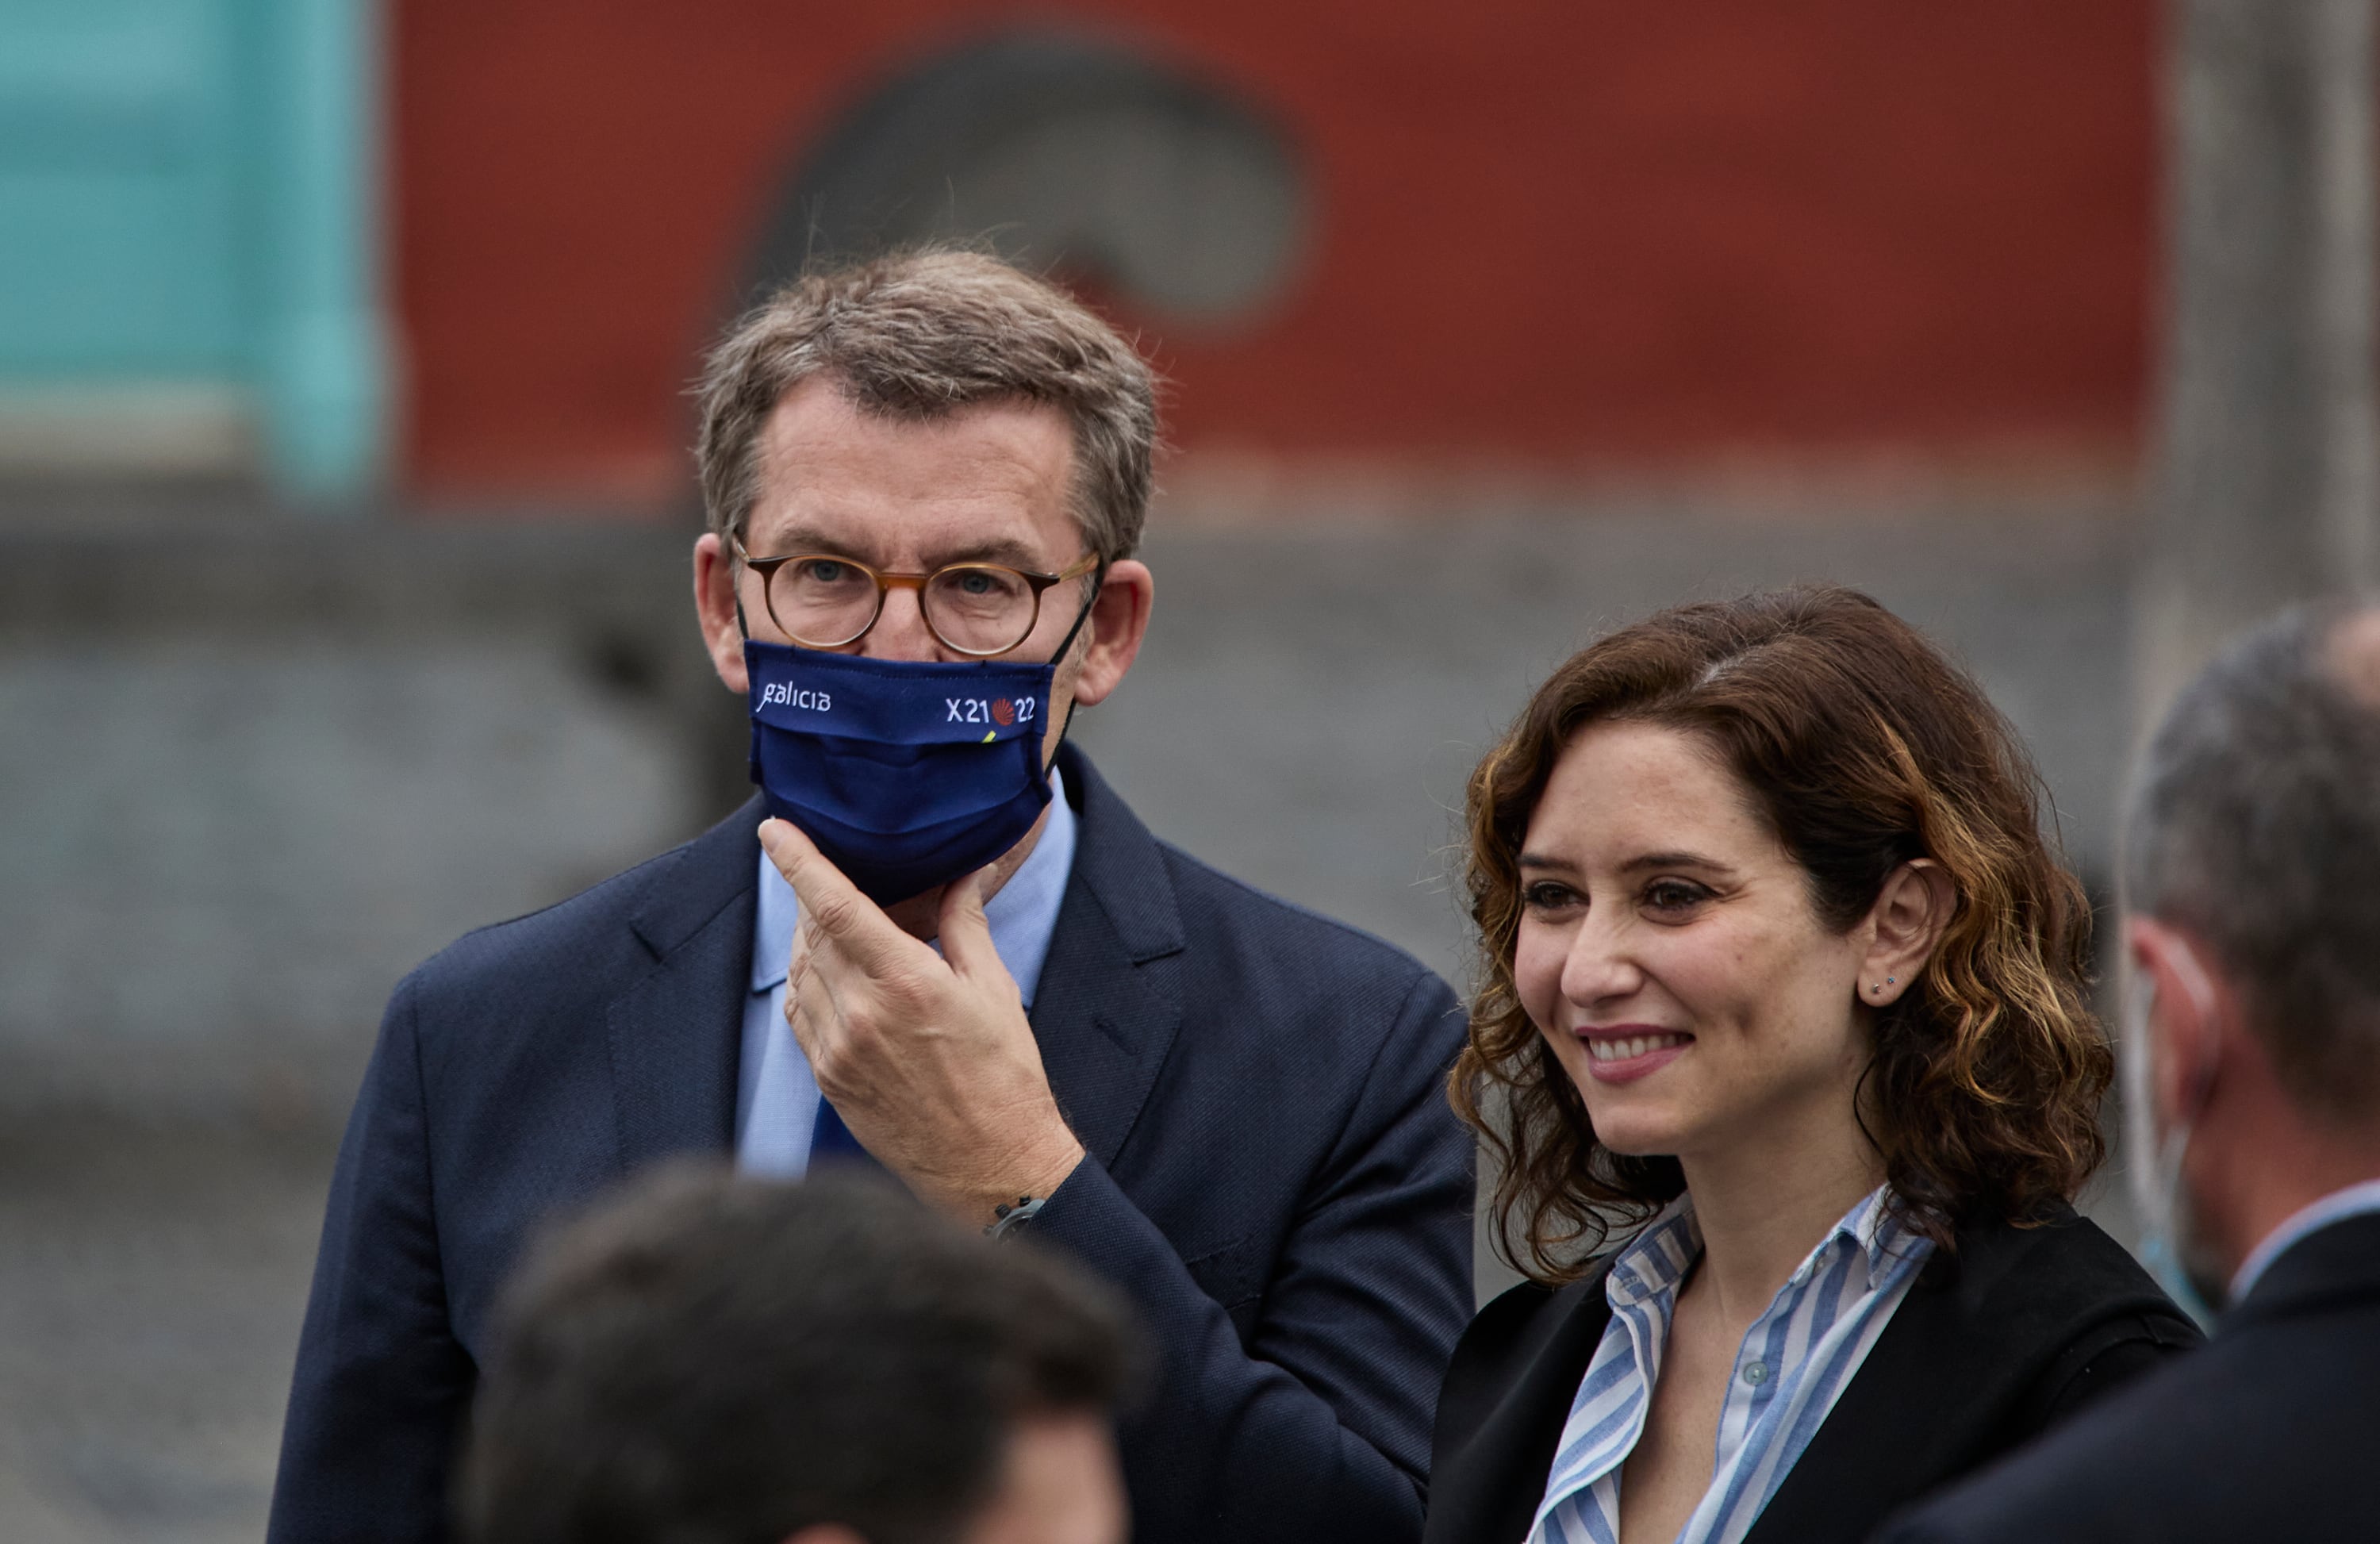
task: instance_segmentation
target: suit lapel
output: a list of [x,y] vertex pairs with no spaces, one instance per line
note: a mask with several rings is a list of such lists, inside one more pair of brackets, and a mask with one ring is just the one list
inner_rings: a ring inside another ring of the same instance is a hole
[[1947,1478],[1973,1435],[1957,1413],[1962,1396],[1990,1384],[1990,1362],[2001,1348],[1993,1339],[1972,1333],[1962,1295],[1955,1287],[1928,1284],[1922,1273],[1747,1535],[1747,1543],[1864,1538],[1869,1526],[1845,1525],[1852,1513],[1872,1523]]
[[1746,1536],[1747,1544],[1864,1538],[1891,1512],[1973,1467],[1978,1453],[1995,1450],[2012,1380],[2025,1371],[2034,1326],[2010,1324],[1993,1306],[2006,1299],[1998,1290],[2041,1234],[1983,1222],[1961,1230],[1955,1253],[1930,1258],[1857,1371]]
[[732,1147],[743,1013],[748,988],[759,849],[754,833],[762,812],[757,797],[671,857],[629,923],[650,964],[611,1004],[607,1025],[623,1172],[677,1152],[717,1152]]
[[1429,1531],[1427,1538],[1517,1544],[1527,1537],[1546,1490],[1573,1403],[1610,1319],[1605,1287],[1608,1261],[1587,1276],[1560,1289],[1537,1315],[1510,1359],[1520,1368],[1455,1450],[1437,1454],[1441,1476],[1429,1495],[1429,1511],[1453,1520]]
[[1081,820],[1075,861],[1031,1017],[1058,1106],[1088,1152],[1104,1166],[1111,1164],[1135,1123],[1183,1018],[1179,969],[1184,941],[1171,883],[1158,843],[1071,745],[1060,752],[1064,782]]

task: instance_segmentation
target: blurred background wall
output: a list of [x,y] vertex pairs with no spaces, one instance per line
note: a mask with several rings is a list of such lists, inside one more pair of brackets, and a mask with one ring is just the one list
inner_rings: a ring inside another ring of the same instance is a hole
[[[1852,462],[2123,482],[2145,420],[2155,216],[2155,7],[2145,0],[2074,6],[2011,0],[1949,11],[1814,1],[1661,8],[1497,0],[1467,7],[1140,1],[1009,10],[973,0],[844,6],[612,0],[8,0],[1,176],[10,237],[0,334],[15,459],[270,469],[296,491],[668,506],[685,496],[683,389],[694,355],[740,300],[817,249],[938,233],[979,237],[1073,277],[1137,332],[1172,376],[1181,481],[1250,461],[1295,470],[1493,468],[1554,480]],[[28,436],[31,419],[83,433]]]
[[1719,455],[1816,464],[1873,456],[2122,479],[2144,420],[2154,198],[2154,8],[2143,0],[1934,8],[1808,3],[1655,7],[1497,0],[1464,7],[1156,2],[1071,6],[1064,20],[1019,27],[966,0],[820,9],[710,1],[670,6],[553,4],[404,6],[391,26],[395,299],[407,348],[405,476],[427,495],[529,490],[666,501],[682,492],[687,362],[753,276],[782,274],[818,236],[843,246],[856,228],[978,233],[1074,275],[1134,328],[1173,378],[1177,481],[1226,456],[1309,469],[1500,468],[1551,478],[1673,472]]
[[980,242],[1073,284],[1138,338],[1170,380],[1152,638],[1129,687],[1076,732],[1156,831],[1265,887],[1386,934],[1460,981],[1467,961],[1447,850],[1464,772],[1539,677],[1596,632],[1673,601],[1803,577],[1859,583],[1957,650],[2034,744],[2074,860],[2105,900],[2119,768],[2143,704],[2223,632],[2278,600],[2372,577],[2370,0],[1985,1],[1948,8],[1839,0],[1630,5],[895,1],[856,6],[702,0],[0,0],[0,1538],[230,1539],[258,1533],[333,1142],[394,980],[461,930],[550,903],[721,818],[743,797],[739,706],[708,676],[686,602],[693,502],[686,392],[701,349],[742,303],[808,260],[934,236]]

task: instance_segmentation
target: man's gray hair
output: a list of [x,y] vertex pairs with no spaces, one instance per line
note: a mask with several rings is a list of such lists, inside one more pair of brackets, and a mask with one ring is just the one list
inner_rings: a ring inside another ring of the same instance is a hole
[[1042,403],[1061,408],[1071,423],[1075,451],[1073,510],[1088,547],[1105,564],[1131,554],[1137,548],[1150,495],[1157,432],[1156,386],[1149,368],[1111,325],[1053,286],[978,252],[925,247],[805,274],[746,315],[709,356],[698,394],[701,421],[697,455],[710,529],[739,538],[760,487],[760,444],[768,419],[787,392],[811,376],[828,376],[861,410],[901,419],[929,420],[975,404]]
[[2126,883],[2131,908],[2190,929],[2209,945],[2238,989],[2289,1092],[2308,1112],[2359,1123],[2380,1116],[2380,615],[2337,607],[2294,610],[2233,645],[2186,687],[2157,730],[2134,788],[2127,833]]

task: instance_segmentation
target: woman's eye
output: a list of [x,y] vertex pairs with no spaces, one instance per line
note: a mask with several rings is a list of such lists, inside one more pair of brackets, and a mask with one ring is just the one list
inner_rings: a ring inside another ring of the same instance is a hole
[[1574,893],[1565,886],[1550,881],[1540,881],[1527,887],[1524,894],[1524,901],[1530,907],[1540,910],[1557,909],[1575,900]]
[[1676,913],[1690,910],[1707,897],[1710,893],[1703,886],[1681,880],[1658,880],[1647,885],[1644,894],[1645,904],[1655,911]]

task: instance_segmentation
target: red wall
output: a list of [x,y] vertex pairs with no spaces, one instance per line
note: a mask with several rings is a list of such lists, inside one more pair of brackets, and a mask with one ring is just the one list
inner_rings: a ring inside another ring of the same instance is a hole
[[2118,458],[2131,453],[2143,392],[2152,261],[2153,9],[2150,1],[1706,0],[1689,6],[1615,0],[1472,0],[1462,7],[1382,0],[1130,0],[1018,7],[960,1],[409,0],[395,8],[398,297],[410,352],[408,468],[422,492],[666,495],[686,486],[684,387],[780,176],[854,96],[911,57],[1000,22],[1074,20],[1141,37],[1245,87],[1304,136],[1318,198],[1310,266],[1274,317],[1235,337],[1198,340],[1133,319],[1175,381],[1171,433],[1180,446],[1391,458],[1437,454],[1576,468],[1661,468],[1715,451],[1828,455],[1888,449],[1953,458],[2033,447]]

